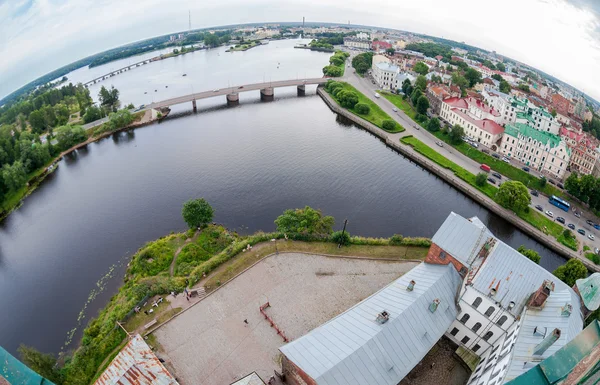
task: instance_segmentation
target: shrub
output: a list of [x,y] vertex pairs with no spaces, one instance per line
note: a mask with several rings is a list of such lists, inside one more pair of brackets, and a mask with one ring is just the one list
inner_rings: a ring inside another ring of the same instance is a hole
[[382,128],[387,131],[392,131],[396,129],[396,125],[397,125],[395,121],[391,120],[387,119],[389,120],[383,120],[382,124]]
[[480,187],[484,187],[487,182],[487,174],[483,173],[478,173],[475,179],[475,184]]
[[202,198],[198,199],[192,199],[188,201],[183,205],[182,212],[183,219],[187,223],[190,228],[197,228],[207,224],[212,220],[214,214],[214,210],[206,200]]
[[149,276],[156,275],[162,271],[166,270],[170,265],[174,255],[174,251],[169,242],[172,239],[177,237],[175,234],[155,241],[148,244],[133,256],[131,264],[131,274],[139,274],[142,276]]
[[330,240],[335,243],[337,244],[344,245],[349,245],[350,243],[350,235],[347,231],[341,232],[343,231],[336,231],[331,235]]
[[355,108],[356,112],[362,115],[366,115],[370,113],[370,108],[367,104],[363,103],[357,103],[355,106]]
[[394,234],[391,238],[390,236],[389,243],[390,245],[397,246],[402,245],[404,238],[401,234]]

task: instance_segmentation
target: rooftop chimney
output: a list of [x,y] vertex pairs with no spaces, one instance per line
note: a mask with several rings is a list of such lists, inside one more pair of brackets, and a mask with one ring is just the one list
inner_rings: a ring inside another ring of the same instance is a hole
[[554,283],[549,280],[544,280],[544,281],[538,290],[534,293],[532,295],[529,300],[528,307],[535,309],[542,309],[544,306],[546,301],[550,294],[554,289]]
[[383,324],[387,322],[389,319],[389,313],[385,310],[378,314],[378,315],[376,319],[376,322],[380,323],[378,324]]
[[414,287],[416,283],[414,280],[411,280],[409,284],[406,289],[408,291],[413,291]]
[[548,348],[560,338],[561,334],[561,333],[560,329],[555,328],[552,333],[542,340],[534,349],[533,355],[538,355],[538,356],[543,354]]
[[572,312],[572,306],[570,303],[566,303],[561,309],[561,316],[564,316],[569,317]]
[[436,298],[436,299],[432,300],[434,301],[429,305],[429,308],[430,312],[434,313],[437,309],[439,305],[440,301],[440,300]]

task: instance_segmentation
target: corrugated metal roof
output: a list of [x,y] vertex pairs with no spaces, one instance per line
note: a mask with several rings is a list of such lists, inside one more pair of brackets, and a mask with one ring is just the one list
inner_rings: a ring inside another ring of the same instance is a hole
[[264,381],[260,378],[256,372],[252,372],[252,373],[237,381],[231,384],[232,385],[265,385]]
[[160,362],[151,349],[145,342],[142,337],[138,334],[131,339],[128,343],[115,358],[95,383],[95,385],[113,385],[117,384],[122,385],[178,385],[178,383]]
[[597,310],[600,306],[600,273],[595,273],[584,279],[577,279],[576,284],[577,288],[583,299],[585,305],[588,310],[593,311]]
[[485,243],[488,238],[493,236],[481,222],[476,217],[470,221],[455,213],[451,212],[442,225],[435,234],[431,241],[447,252],[464,265],[468,267],[475,257],[477,253]]
[[[574,338],[583,329],[583,317],[579,309],[579,303],[577,295],[572,289],[555,290],[551,292],[542,310],[527,309],[521,321],[521,326],[512,350],[512,357],[506,374],[505,381],[509,381],[526,372],[530,367],[525,368],[526,363],[534,364],[544,358],[550,357]],[[556,328],[561,331],[561,336],[540,356],[533,356],[534,349],[544,338],[533,334],[535,327],[549,335]],[[572,304],[572,314],[568,316],[560,315],[565,304]]]
[[[396,385],[423,358],[449,327],[457,314],[454,296],[461,283],[460,277],[452,265],[434,265],[422,263],[389,285],[328,322],[315,329],[306,335],[280,348],[281,352],[316,381],[320,385]],[[383,324],[376,322],[377,315],[385,310],[389,313],[389,320]],[[432,313],[428,308],[435,298],[441,300],[437,310]],[[417,282],[413,291],[407,291],[406,288],[411,280]]]

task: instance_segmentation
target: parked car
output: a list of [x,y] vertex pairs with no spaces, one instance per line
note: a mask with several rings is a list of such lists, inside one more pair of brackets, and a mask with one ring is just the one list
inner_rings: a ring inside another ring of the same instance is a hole
[[596,224],[596,222],[593,226],[595,229],[600,230],[600,224]]
[[593,234],[589,234],[588,237],[589,239],[593,241],[595,238]]
[[595,253],[598,254],[600,253],[600,249],[596,247],[594,250]]
[[497,178],[500,179],[502,179],[502,175],[497,172],[493,172],[492,175]]
[[546,215],[552,218],[553,218],[553,213],[551,211],[547,210],[545,212]]
[[484,148],[480,150],[482,151],[480,152],[486,153],[484,154],[489,154],[489,150],[488,150]]
[[580,233],[580,234],[585,236],[586,232],[585,234],[585,230],[581,229],[578,229],[577,232]]
[[581,216],[582,215],[578,212],[575,212],[574,215],[575,217],[580,218]]
[[556,185],[556,182],[554,180],[550,179],[549,178],[548,182],[553,185]]
[[558,182],[557,187],[558,187],[564,190],[564,188],[563,184],[559,183]]
[[395,112],[397,112],[398,111],[396,107],[394,107],[391,109]]
[[595,225],[594,224],[594,222],[588,219],[587,221],[586,219],[586,223],[591,226]]
[[440,141],[436,141],[436,143],[439,147],[443,147],[443,143]]
[[491,155],[493,156],[493,157],[497,159],[500,159],[500,156],[496,153],[495,153]]
[[506,158],[508,157],[503,157],[502,160],[503,161],[507,163],[510,163],[510,159]]
[[540,205],[536,205],[535,208],[540,211],[543,211],[543,207]]
[[557,216],[556,221],[560,223],[565,224],[565,219],[562,217],[558,217]]
[[219,92],[219,89],[214,89],[213,92]]
[[570,229],[575,230],[575,225],[571,223],[567,225]]
[[493,178],[490,177],[487,179],[490,183],[495,185],[496,184],[496,180]]
[[470,145],[475,148],[478,148],[478,144],[474,142],[469,142]]
[[537,190],[531,190],[531,195],[533,196],[537,196],[535,197],[539,196],[539,194]]
[[530,168],[525,166],[526,167],[522,167],[522,170],[526,172],[529,172],[530,170]]

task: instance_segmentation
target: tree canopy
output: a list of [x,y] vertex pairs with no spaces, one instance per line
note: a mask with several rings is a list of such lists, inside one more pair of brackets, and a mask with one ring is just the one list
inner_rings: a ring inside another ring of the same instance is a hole
[[370,69],[372,65],[373,52],[366,52],[356,55],[352,60],[352,66],[356,71],[357,73],[362,74],[366,73]]
[[587,268],[585,266],[580,260],[576,259],[570,259],[567,263],[563,265],[558,267],[553,273],[555,276],[566,284],[571,287],[575,284],[576,280],[586,278],[588,274]]
[[23,345],[19,345],[18,352],[23,363],[43,377],[51,381],[56,384],[61,384],[63,380],[60,370],[55,366],[57,361],[54,355],[41,353],[34,348]]
[[482,81],[482,73],[473,68],[468,68],[465,70],[464,77],[467,79],[469,88],[470,88],[474,87],[477,83],[481,83]]
[[415,87],[420,89],[423,93],[427,88],[427,80],[425,76],[421,75],[420,75],[416,78],[415,83]]
[[203,198],[197,199],[191,199],[184,203],[182,210],[182,214],[183,218],[187,225],[191,228],[198,228],[203,226],[211,222],[213,218],[214,211],[210,204]]
[[58,143],[59,148],[64,151],[79,143],[83,142],[88,138],[82,126],[73,126],[67,125],[60,127],[56,128],[54,132]]
[[429,101],[425,95],[423,95],[418,98],[417,102],[416,109],[419,114],[425,115],[430,105]]
[[531,197],[527,188],[521,181],[507,181],[502,184],[498,190],[496,197],[498,203],[507,208],[517,212],[525,210],[531,202]]
[[102,86],[98,95],[100,103],[102,106],[110,108],[114,111],[118,108],[119,102],[119,91],[112,85],[110,90],[103,86]]
[[427,125],[427,130],[429,130],[431,132],[435,132],[439,131],[441,126],[440,123],[439,119],[434,117],[435,118],[430,119]]
[[480,187],[482,187],[486,185],[488,176],[484,173],[478,173],[476,176],[475,180],[475,184]]
[[525,256],[534,262],[538,264],[540,263],[541,257],[535,250],[525,248],[525,247],[526,246],[523,245],[519,246],[518,250],[521,254]]
[[463,142],[464,131],[463,127],[457,124],[455,124],[448,133],[449,138],[452,144],[459,144]]
[[283,214],[278,217],[275,221],[275,223],[279,232],[321,236],[331,234],[333,230],[333,226],[335,222],[333,216],[324,216],[320,210],[316,210],[308,206],[302,209],[291,209],[285,210]]
[[414,65],[413,70],[413,71],[421,75],[425,75],[429,72],[429,68],[425,63],[421,62],[418,62]]

